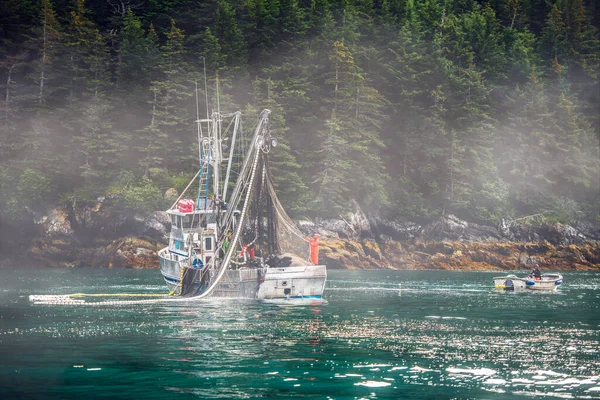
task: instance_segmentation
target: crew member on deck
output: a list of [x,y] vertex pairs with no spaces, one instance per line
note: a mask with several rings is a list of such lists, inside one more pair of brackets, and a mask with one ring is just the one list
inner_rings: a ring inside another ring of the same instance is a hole
[[321,235],[315,234],[313,238],[306,238],[309,244],[309,249],[310,259],[313,264],[314,265],[318,265],[319,251],[319,247],[318,240],[320,236]]
[[534,270],[531,272],[531,276],[536,280],[540,280],[541,278],[541,272],[539,268],[539,264],[536,264]]

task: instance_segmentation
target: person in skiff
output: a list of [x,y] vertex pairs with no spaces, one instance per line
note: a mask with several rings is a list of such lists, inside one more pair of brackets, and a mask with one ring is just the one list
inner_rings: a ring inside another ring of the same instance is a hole
[[534,269],[533,270],[530,275],[531,276],[536,280],[540,280],[541,278],[541,272],[539,268],[539,264],[536,264]]

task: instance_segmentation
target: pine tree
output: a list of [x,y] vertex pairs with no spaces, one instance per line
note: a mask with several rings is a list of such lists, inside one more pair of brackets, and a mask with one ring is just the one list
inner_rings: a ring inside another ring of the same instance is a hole
[[60,95],[68,99],[69,107],[75,109],[80,105],[79,101],[86,100],[92,97],[97,97],[111,87],[110,73],[109,69],[110,57],[106,42],[96,26],[87,16],[88,11],[84,6],[84,0],[75,0],[74,8],[70,13],[59,56],[62,61],[59,79],[63,82],[59,90],[67,92]]
[[213,34],[211,29],[207,27],[202,37],[203,47],[202,45],[203,51],[200,53],[204,59],[206,68],[209,71],[219,71],[225,68],[226,64],[226,56],[223,54],[221,46],[217,37]]
[[539,212],[548,211],[548,199],[560,196],[578,201],[587,201],[598,192],[598,181],[600,174],[597,161],[600,154],[600,147],[591,127],[581,113],[581,109],[569,91],[569,87],[566,81],[566,73],[563,69],[557,71],[558,75],[552,85],[546,84],[533,77],[529,83],[516,91],[510,99],[509,122],[501,132],[502,141],[497,153],[504,155],[499,160],[500,170],[506,182],[511,182],[511,190],[519,211],[530,214]]
[[225,57],[226,63],[231,69],[242,68],[246,65],[247,59],[247,47],[241,31],[237,24],[236,17],[236,12],[226,0],[219,0],[219,7],[217,13],[216,30],[216,34],[219,38],[223,56]]
[[[348,206],[351,200],[358,200],[362,205],[369,206],[385,203],[388,197],[385,191],[386,176],[384,172],[380,152],[383,145],[378,132],[384,118],[383,109],[386,101],[376,90],[368,85],[365,77],[355,63],[353,55],[343,43],[335,41],[329,55],[329,64],[325,76],[325,82],[331,88],[325,104],[330,113],[321,132],[322,153],[315,176],[317,187],[317,200],[330,212],[335,212]],[[370,179],[360,179],[356,171],[361,171]]]
[[34,63],[33,79],[37,84],[39,89],[37,98],[37,102],[41,105],[45,104],[48,96],[53,91],[48,89],[48,81],[55,77],[54,70],[54,63],[58,52],[58,48],[61,36],[59,32],[60,27],[57,21],[57,17],[50,0],[42,0],[40,6],[40,25],[34,32],[34,38],[30,41],[29,46],[33,48],[37,55],[37,59]]
[[118,50],[120,62],[116,65],[116,80],[117,86],[121,89],[129,92],[135,89],[136,94],[140,92],[140,89],[147,87],[150,79],[150,74],[153,66],[149,59],[152,55],[150,39],[146,37],[142,28],[140,20],[134,15],[130,8],[124,14],[122,29],[120,33],[120,45]]
[[343,136],[341,121],[336,114],[336,110],[332,109],[331,115],[327,119],[323,128],[319,133],[322,138],[315,156],[319,157],[318,170],[314,176],[312,183],[316,188],[316,197],[315,202],[320,215],[327,216],[335,216],[347,209],[351,198],[352,190],[349,183],[352,172],[352,167],[349,156],[349,145]]
[[566,61],[567,55],[567,31],[563,19],[563,15],[557,5],[555,4],[549,14],[539,40],[540,51],[545,65],[547,69],[550,69],[551,65],[556,61],[562,64]]
[[419,211],[424,212],[431,207],[425,201],[416,206],[414,201],[424,195],[438,208],[442,203],[444,183],[444,163],[447,146],[446,125],[446,97],[443,92],[440,74],[433,66],[441,61],[435,58],[431,50],[426,44],[420,23],[414,10],[408,7],[407,11],[412,17],[401,28],[396,39],[389,46],[389,61],[386,65],[389,92],[385,92],[387,98],[391,100],[395,111],[390,121],[389,134],[386,138],[389,169],[399,178],[391,184],[397,186],[392,190],[396,197],[393,202],[396,209],[393,213],[410,214]]
[[600,106],[600,41],[597,28],[592,25],[586,9],[582,0],[563,0],[562,5],[566,29],[569,54],[568,69],[568,78],[572,89],[584,103],[588,115],[594,120],[596,129],[600,134],[600,114],[598,110]]
[[305,11],[300,6],[298,0],[280,0],[280,7],[279,30],[282,33],[281,40],[300,41],[303,39],[307,29],[307,25],[304,21],[305,17]]
[[190,119],[192,114],[188,101],[193,92],[189,82],[187,72],[189,68],[185,60],[183,32],[175,25],[175,21],[171,21],[171,28],[167,35],[167,41],[161,49],[161,60],[150,88],[151,95],[150,104],[151,108],[149,125],[140,131],[142,135],[138,145],[143,158],[139,162],[144,169],[144,177],[151,178],[150,174],[153,170],[157,174],[163,173],[172,168],[176,169],[192,159],[193,153],[188,145],[183,147],[182,143],[186,143],[192,128]]
[[277,140],[277,147],[272,150],[269,155],[269,164],[273,172],[272,177],[280,200],[289,213],[299,213],[309,211],[310,193],[300,174],[301,168],[296,159],[297,149],[292,148],[289,136],[289,130],[286,124],[285,116],[288,111],[278,101],[282,93],[274,86],[274,82],[270,79],[256,78],[253,83],[254,89],[254,100],[259,108],[246,108],[244,115],[257,115],[260,109],[266,108],[272,111],[269,122],[271,133]]
[[3,89],[0,113],[0,159],[6,160],[13,157],[17,149],[22,148],[22,141],[19,135],[18,125],[21,121],[21,96],[17,90],[21,76],[19,73],[27,65],[29,53],[26,50],[13,56],[8,56],[0,61],[0,68],[4,73],[4,81],[1,87]]
[[77,149],[80,154],[81,163],[79,165],[88,188],[96,188],[98,194],[102,193],[102,188],[106,186],[107,182],[107,173],[116,162],[118,158],[116,154],[120,146],[115,141],[114,134],[112,130],[112,123],[108,117],[110,113],[110,105],[105,97],[101,95],[96,95],[90,101],[88,106],[83,110],[83,114],[77,119],[79,130],[74,139],[78,145]]

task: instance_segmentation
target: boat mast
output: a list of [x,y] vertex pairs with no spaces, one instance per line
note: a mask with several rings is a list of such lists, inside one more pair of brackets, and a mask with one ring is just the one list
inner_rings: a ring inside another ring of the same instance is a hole
[[[209,180],[211,160],[211,145],[212,133],[214,126],[214,114],[212,119],[209,113],[208,91],[205,59],[203,56],[204,72],[204,85],[206,109],[206,119],[200,119],[199,114],[199,103],[197,89],[197,80],[196,83],[196,102],[198,138],[199,166],[200,181],[199,183],[197,201],[197,206],[199,209],[203,198],[204,200],[204,208],[208,197],[209,185]],[[202,122],[207,124],[206,138],[202,130]]]
[[215,200],[220,198],[220,189],[219,185],[220,179],[221,148],[221,130],[222,118],[220,112],[219,89],[219,77],[217,71],[216,78],[216,96],[217,104],[216,121],[216,125],[213,130],[213,143],[212,143],[214,158],[214,178],[213,191]]
[[233,157],[237,133],[239,126],[239,122],[241,113],[239,112],[234,113],[235,117],[234,126],[230,146],[229,157],[228,162],[225,179],[223,187],[223,199],[224,203],[227,199],[227,196],[229,180]]

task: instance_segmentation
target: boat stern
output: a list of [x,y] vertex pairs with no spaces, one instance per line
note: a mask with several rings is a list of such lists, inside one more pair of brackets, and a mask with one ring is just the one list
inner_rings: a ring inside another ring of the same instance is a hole
[[327,277],[326,265],[310,265],[306,266],[293,266],[282,268],[268,268],[259,288],[257,295],[257,299],[321,299],[323,294]]

